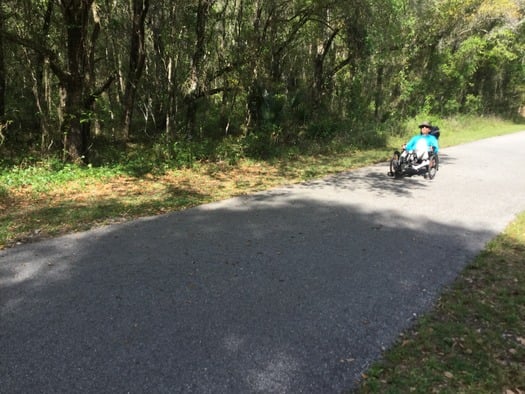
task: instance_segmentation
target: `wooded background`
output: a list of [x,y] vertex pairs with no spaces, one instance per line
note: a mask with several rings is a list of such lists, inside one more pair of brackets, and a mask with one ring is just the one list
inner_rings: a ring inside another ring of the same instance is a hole
[[321,140],[339,133],[364,136],[398,120],[420,114],[443,116],[466,113],[516,116],[525,101],[525,0],[118,0],[0,0],[0,146],[4,152],[31,150],[46,154],[59,152],[66,161],[91,162],[98,140],[107,144],[139,140],[161,140],[170,145],[191,141],[222,141],[236,137],[261,150],[270,143],[293,144],[300,140]]

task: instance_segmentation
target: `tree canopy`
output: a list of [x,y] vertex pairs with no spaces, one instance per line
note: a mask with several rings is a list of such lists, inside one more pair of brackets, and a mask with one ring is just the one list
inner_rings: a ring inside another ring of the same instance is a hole
[[231,136],[248,136],[291,143],[299,138],[319,139],[330,135],[344,121],[346,133],[424,112],[444,116],[460,113],[514,115],[525,102],[525,3],[521,0],[357,0],[353,2],[332,0],[133,0],[1,0],[0,13],[0,143],[38,148],[43,152],[59,150],[66,160],[89,162],[93,139],[127,141],[139,138],[163,138],[172,142],[193,139],[219,140]]

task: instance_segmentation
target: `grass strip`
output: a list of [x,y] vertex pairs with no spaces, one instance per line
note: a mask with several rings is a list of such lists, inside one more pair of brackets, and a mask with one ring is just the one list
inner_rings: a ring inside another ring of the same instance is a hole
[[505,231],[487,245],[486,249],[469,265],[449,290],[442,295],[434,309],[420,319],[412,329],[402,334],[396,344],[384,354],[382,360],[376,363],[364,375],[358,393],[490,393],[521,394],[525,391],[525,214],[523,212]]
[[[197,162],[190,168],[164,168],[160,171],[155,171],[159,165],[142,160],[135,175],[125,171],[120,167],[81,167],[61,164],[55,161],[44,162],[39,165],[8,168],[0,168],[0,249],[22,242],[29,242],[70,232],[81,231],[101,225],[174,211],[221,199],[267,189],[280,185],[299,182],[387,160],[395,149],[411,135],[412,131],[388,138],[386,146],[366,149],[360,149],[351,144],[345,145],[345,138],[333,140],[333,150],[320,143],[317,151],[309,146],[309,153],[299,152],[295,147],[288,152],[284,150],[279,157],[268,160],[241,159],[232,164],[225,162]],[[443,119],[439,124],[442,131],[441,146],[445,147],[479,139],[518,131],[525,126],[495,118],[470,118]],[[417,130],[417,121],[406,124],[406,130]],[[149,155],[137,146],[137,155],[143,158]]]

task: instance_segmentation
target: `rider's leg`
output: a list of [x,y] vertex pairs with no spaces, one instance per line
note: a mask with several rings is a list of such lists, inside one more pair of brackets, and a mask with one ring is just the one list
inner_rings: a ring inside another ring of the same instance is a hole
[[417,151],[415,152],[417,157],[418,161],[427,160],[429,156],[428,153],[428,151],[424,150],[422,151]]
[[417,170],[429,164],[429,162],[428,157],[429,159],[428,151],[425,151],[421,152],[417,152],[417,156],[420,161],[420,163],[416,165],[413,166],[413,169]]

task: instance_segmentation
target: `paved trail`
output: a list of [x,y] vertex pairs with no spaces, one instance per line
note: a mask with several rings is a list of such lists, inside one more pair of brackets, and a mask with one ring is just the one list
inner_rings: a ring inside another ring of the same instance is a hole
[[311,182],[206,205],[186,211],[103,228],[0,251],[0,393],[10,393],[336,393],[354,387],[361,372],[419,315],[430,308],[440,292],[488,242],[519,212],[525,210],[525,178],[522,171],[525,132],[445,149],[441,153],[441,168],[433,182],[419,177],[396,180],[387,177],[385,163]]

